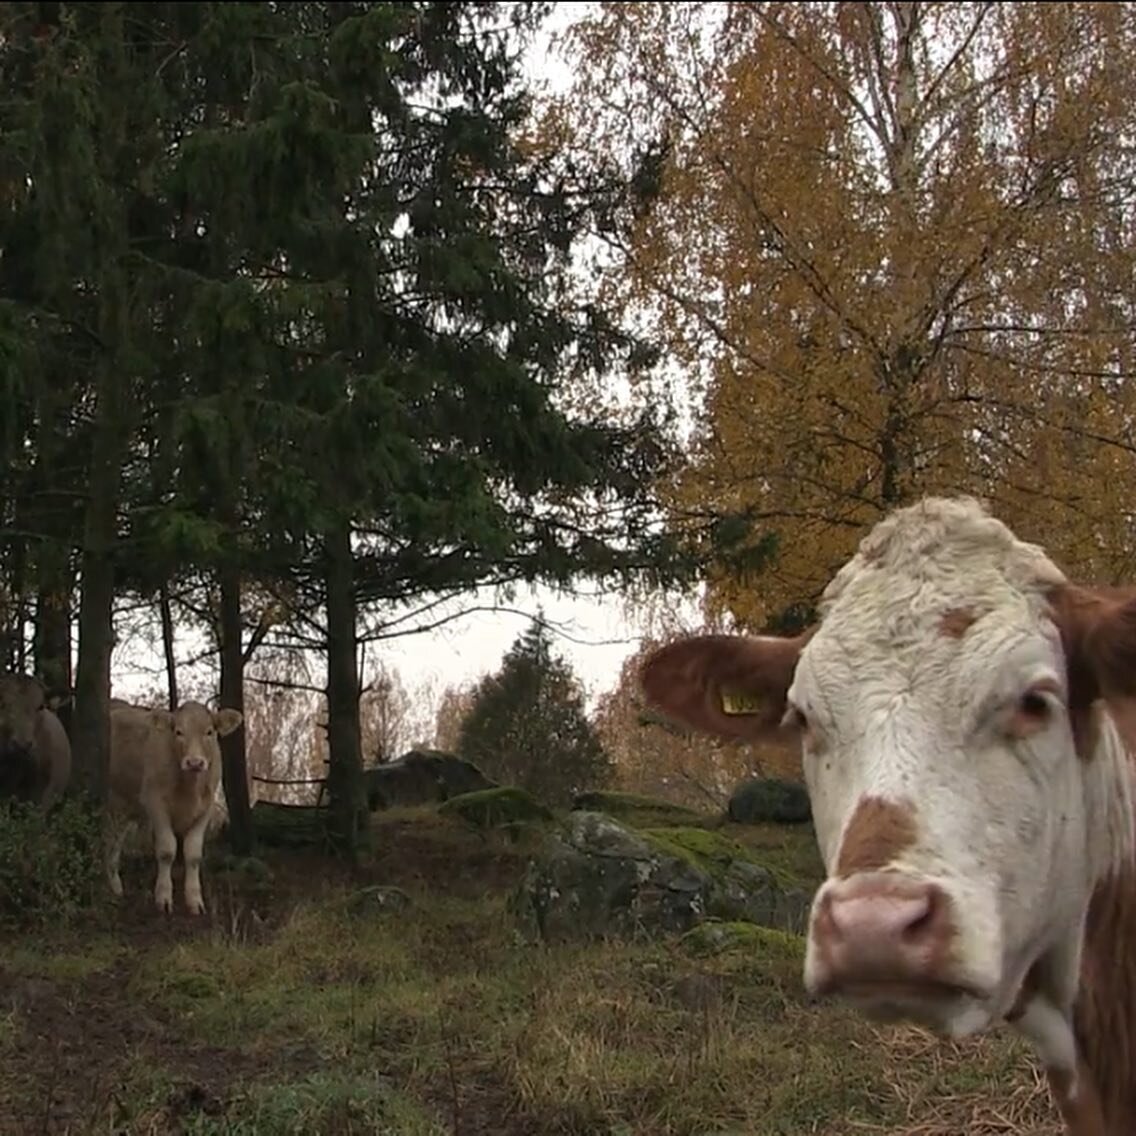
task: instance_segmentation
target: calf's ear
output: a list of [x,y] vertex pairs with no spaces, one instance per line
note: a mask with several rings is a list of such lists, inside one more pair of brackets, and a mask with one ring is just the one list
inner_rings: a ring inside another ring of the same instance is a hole
[[801,651],[813,632],[809,631],[797,637],[706,635],[681,638],[654,651],[643,663],[639,677],[646,701],[671,719],[694,730],[721,737],[745,740],[766,740],[793,734],[793,725],[783,723],[787,707],[786,697]]
[[236,730],[241,724],[244,716],[237,710],[230,708],[224,708],[213,713],[213,720],[219,736],[225,736]]

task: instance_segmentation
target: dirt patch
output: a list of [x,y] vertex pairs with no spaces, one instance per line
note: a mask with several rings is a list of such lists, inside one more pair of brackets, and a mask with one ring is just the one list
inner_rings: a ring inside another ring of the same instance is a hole
[[455,822],[423,824],[419,819],[384,819],[375,825],[373,858],[365,872],[370,882],[425,889],[437,894],[451,895],[460,898],[473,898],[489,890],[502,891],[515,887],[523,877],[529,846],[523,838],[514,844],[505,833],[466,831]]
[[[174,1023],[161,1008],[124,999],[133,965],[129,957],[105,971],[67,982],[17,975],[0,966],[0,1015],[9,1014],[18,1032],[5,1053],[0,1078],[0,1132],[6,1136],[61,1136],[90,1131],[139,1132],[176,1132],[192,1113],[220,1114],[234,1089],[261,1078],[297,1075],[311,1069],[316,1055],[307,1049],[264,1052],[185,1044]],[[135,957],[144,942],[151,945],[184,936],[188,930],[154,918],[147,928],[129,921],[124,929]]]

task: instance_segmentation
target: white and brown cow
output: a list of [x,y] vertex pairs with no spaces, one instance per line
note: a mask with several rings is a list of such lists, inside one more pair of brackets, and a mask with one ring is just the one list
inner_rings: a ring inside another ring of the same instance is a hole
[[1069,581],[1038,546],[1023,542],[973,500],[930,498],[892,514],[874,528],[824,591],[817,624],[798,637],[694,636],[663,646],[645,662],[641,680],[647,700],[673,718],[706,732],[731,738],[798,737],[827,878],[813,899],[804,972],[810,994],[845,996],[874,1017],[914,1020],[957,1039],[1009,1020],[1034,1046],[1071,1135],[1128,1136],[1136,1132],[1136,867],[1134,863],[1133,754],[1136,749],[1136,590],[1087,589]]
[[111,709],[111,748],[107,829],[107,870],[111,889],[118,897],[123,893],[119,865],[123,843],[134,822],[147,822],[153,837],[157,869],[154,897],[159,910],[170,912],[173,904],[172,867],[180,838],[185,868],[184,890],[186,907],[193,915],[205,911],[199,876],[203,845],[221,776],[220,738],[238,728],[243,718],[237,710],[223,709],[213,712],[199,702],[185,702],[173,712],[120,704]]
[[72,764],[72,753],[67,735],[58,717],[48,705],[43,684],[33,676],[3,672],[0,676],[0,796],[38,804],[45,809],[51,808],[61,797],[69,782]]

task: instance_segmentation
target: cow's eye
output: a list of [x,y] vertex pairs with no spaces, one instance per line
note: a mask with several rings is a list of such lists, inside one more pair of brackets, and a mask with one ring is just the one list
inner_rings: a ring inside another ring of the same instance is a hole
[[782,721],[782,725],[786,728],[796,729],[802,732],[808,731],[810,726],[809,720],[805,713],[797,706],[793,703],[789,703]]
[[1048,699],[1041,693],[1037,691],[1027,691],[1019,700],[1019,713],[1030,720],[1039,723],[1043,722],[1049,717],[1051,708]]

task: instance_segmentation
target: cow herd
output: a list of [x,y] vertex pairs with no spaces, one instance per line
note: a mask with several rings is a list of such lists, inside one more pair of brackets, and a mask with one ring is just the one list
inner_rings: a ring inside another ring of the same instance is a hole
[[[108,885],[115,897],[123,894],[119,865],[125,839],[139,825],[145,825],[152,837],[157,870],[153,901],[165,913],[173,910],[172,867],[180,840],[185,868],[184,895],[186,910],[195,915],[205,911],[199,874],[205,835],[211,819],[221,776],[220,738],[240,727],[243,715],[232,709],[211,710],[199,702],[186,702],[173,711],[136,706],[119,699],[111,699],[108,789],[103,821],[105,863]],[[70,741],[39,680],[24,674],[0,673],[0,795],[49,809],[59,801],[69,782],[73,765]]]

